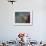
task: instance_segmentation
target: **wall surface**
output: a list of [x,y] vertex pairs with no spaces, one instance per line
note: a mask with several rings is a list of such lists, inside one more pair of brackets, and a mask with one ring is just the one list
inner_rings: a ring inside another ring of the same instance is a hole
[[[39,41],[43,40],[44,42],[46,39],[46,0],[17,0],[13,5],[9,2],[6,0],[0,0],[0,41],[5,40],[15,40],[15,38],[16,38],[18,33],[21,32],[25,32],[31,35],[31,39]],[[32,9],[33,13],[33,25],[31,26],[16,26],[12,23],[14,23],[14,19],[15,11],[17,11],[18,10],[27,10],[31,11]]]

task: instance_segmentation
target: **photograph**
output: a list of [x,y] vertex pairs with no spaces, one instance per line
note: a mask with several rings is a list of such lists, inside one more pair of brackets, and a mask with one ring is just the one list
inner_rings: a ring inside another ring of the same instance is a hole
[[15,22],[18,23],[30,23],[30,12],[16,12],[15,15]]
[[24,12],[20,11],[22,12],[15,12],[15,24],[20,25],[28,25],[32,24],[32,13],[28,11]]

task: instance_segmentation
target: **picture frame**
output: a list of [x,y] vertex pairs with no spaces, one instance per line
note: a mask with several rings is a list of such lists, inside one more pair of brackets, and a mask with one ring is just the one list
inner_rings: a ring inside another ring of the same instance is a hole
[[32,26],[33,20],[33,18],[32,11],[28,11],[24,10],[26,11],[22,10],[24,11],[17,11],[15,12],[14,21],[15,19],[14,24],[17,26]]

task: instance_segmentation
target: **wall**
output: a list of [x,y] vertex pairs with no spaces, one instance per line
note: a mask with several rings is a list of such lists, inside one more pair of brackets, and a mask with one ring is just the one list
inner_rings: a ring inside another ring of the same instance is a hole
[[[6,0],[0,0],[0,38],[1,42],[3,40],[12,40],[10,39],[14,40],[15,40],[15,39],[17,36],[18,32],[25,32],[30,34],[32,39],[35,40],[40,41],[41,40],[45,41],[43,40],[46,40],[46,35],[45,37],[46,33],[46,1],[44,0],[17,0],[13,5],[9,2]],[[31,26],[16,26],[12,23],[14,23],[14,18],[13,20],[15,13],[16,10],[30,10],[28,11],[32,10],[33,12],[33,25]]]

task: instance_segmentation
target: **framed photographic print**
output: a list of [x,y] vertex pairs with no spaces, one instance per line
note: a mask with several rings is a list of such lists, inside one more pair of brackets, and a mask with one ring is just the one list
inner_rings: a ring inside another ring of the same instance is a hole
[[24,25],[32,25],[32,11],[16,11],[15,14],[15,25],[21,25],[19,26]]

